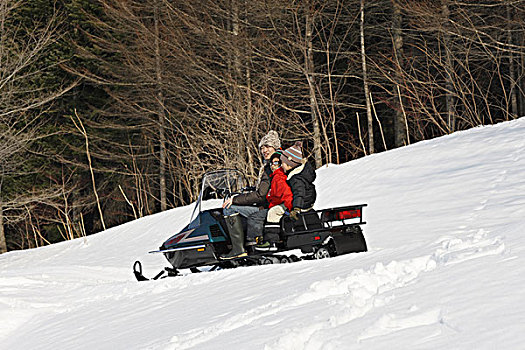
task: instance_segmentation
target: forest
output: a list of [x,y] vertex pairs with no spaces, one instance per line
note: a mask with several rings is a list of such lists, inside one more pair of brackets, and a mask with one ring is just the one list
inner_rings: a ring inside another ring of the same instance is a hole
[[254,184],[261,161],[257,142],[270,130],[278,130],[285,148],[301,139],[305,154],[317,168],[337,164],[470,128],[511,120],[525,115],[525,0],[475,1],[434,0],[0,0],[0,252],[32,248],[89,235],[141,217],[193,202],[198,197],[199,181],[206,171],[221,168],[239,168]]

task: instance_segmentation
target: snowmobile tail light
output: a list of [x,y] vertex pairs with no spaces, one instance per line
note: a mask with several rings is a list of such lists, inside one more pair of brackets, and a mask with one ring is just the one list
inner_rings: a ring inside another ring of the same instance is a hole
[[349,210],[341,211],[337,213],[337,217],[339,220],[348,219],[357,218],[361,217],[361,211],[360,209],[356,209],[354,210]]
[[316,236],[315,235],[314,240],[316,240],[316,241],[321,239],[321,237],[320,236]]

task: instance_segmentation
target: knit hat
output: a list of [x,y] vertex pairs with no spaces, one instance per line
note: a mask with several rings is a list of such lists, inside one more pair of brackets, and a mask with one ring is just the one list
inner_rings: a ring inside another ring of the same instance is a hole
[[283,153],[281,157],[282,162],[287,164],[292,167],[295,167],[302,164],[303,157],[302,152],[302,143],[301,141],[297,141],[294,145],[286,149]]
[[259,149],[263,146],[268,146],[272,147],[277,150],[281,147],[281,142],[279,138],[279,136],[277,132],[273,130],[270,130],[261,140],[259,144]]
[[274,153],[270,156],[269,161],[271,162],[277,159],[278,160],[280,160],[280,158],[282,155],[282,151],[278,151]]

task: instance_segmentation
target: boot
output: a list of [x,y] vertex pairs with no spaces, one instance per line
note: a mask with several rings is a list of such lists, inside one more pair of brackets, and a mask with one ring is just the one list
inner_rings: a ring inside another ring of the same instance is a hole
[[248,246],[252,246],[256,245],[260,242],[262,242],[263,238],[262,236],[257,236],[259,237],[255,237],[255,239],[251,239],[248,237],[247,236],[245,245],[248,247]]
[[227,260],[247,256],[247,254],[244,248],[244,233],[241,219],[239,214],[237,213],[232,215],[224,217],[226,224],[230,237],[232,245],[232,249],[229,253],[225,255],[220,257],[220,259]]
[[278,249],[275,243],[271,243],[267,241],[265,242],[264,242],[255,246],[255,250],[260,251],[277,251]]

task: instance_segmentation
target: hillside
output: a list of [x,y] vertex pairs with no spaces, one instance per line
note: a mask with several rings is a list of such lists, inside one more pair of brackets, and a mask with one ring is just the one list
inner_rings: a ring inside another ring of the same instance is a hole
[[304,261],[293,264],[251,267],[196,274],[142,283],[135,282],[131,269],[133,262],[140,258],[145,268],[144,274],[151,276],[167,264],[162,256],[146,254],[188,223],[192,206],[179,208],[140,219],[85,238],[27,251],[10,252],[0,255],[0,349],[304,349],[466,349],[520,349],[525,341],[524,305],[525,275],[525,117],[514,121],[470,130],[367,157],[341,165],[319,168],[316,183],[318,194],[317,208],[366,203],[364,231],[370,251],[317,261]]

